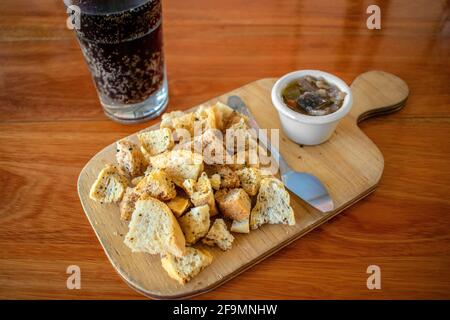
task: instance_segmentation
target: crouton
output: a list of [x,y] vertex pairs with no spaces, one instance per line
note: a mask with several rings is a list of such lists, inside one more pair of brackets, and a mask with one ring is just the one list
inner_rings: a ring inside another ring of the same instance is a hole
[[183,184],[184,189],[189,196],[191,201],[195,206],[208,205],[210,209],[210,215],[213,216],[218,213],[217,208],[215,202],[214,193],[212,188],[211,183],[206,173],[203,172],[197,181],[190,179],[185,180]]
[[262,156],[258,153],[258,149],[253,147],[246,150],[239,151],[234,154],[231,159],[231,163],[227,163],[229,168],[236,171],[242,169],[246,167],[250,167],[259,168],[259,167],[261,163],[260,157]]
[[119,205],[120,217],[122,220],[129,221],[131,218],[132,214],[135,209],[135,204],[140,197],[140,194],[133,188],[127,187],[127,188],[123,197]]
[[129,177],[134,177],[141,174],[145,170],[146,164],[144,157],[140,151],[137,145],[127,139],[121,139],[116,144],[116,148],[117,152],[116,154],[116,158],[118,165],[119,170],[125,175]]
[[144,178],[143,174],[142,176],[139,176],[132,179],[131,182],[132,185],[135,186]]
[[217,191],[218,190],[220,189],[221,185],[221,178],[219,174],[214,174],[209,178],[210,180],[210,182],[213,189]]
[[237,174],[240,180],[240,184],[242,188],[246,191],[248,195],[253,196],[257,195],[259,188],[261,179],[262,179],[259,169],[255,168],[247,168],[247,167],[237,171]]
[[173,150],[150,158],[150,165],[154,168],[164,169],[171,180],[178,186],[182,187],[184,180],[189,179],[197,180],[200,174],[203,170],[203,159],[202,155],[186,150]]
[[208,129],[202,133],[204,134],[195,137],[192,141],[188,143],[189,147],[182,147],[189,150],[193,150],[194,152],[201,153],[203,156],[205,164],[211,165],[216,164],[225,164],[227,157],[231,157],[228,152],[224,145],[222,133],[216,129]]
[[166,271],[170,277],[176,280],[181,284],[185,284],[202,271],[206,267],[211,264],[213,258],[211,254],[207,251],[202,249],[197,249],[190,247],[186,247],[186,253],[181,257],[177,257],[173,255],[169,254],[165,256],[161,260],[162,266]]
[[143,156],[147,164],[148,163],[149,163],[152,156],[143,146],[140,146],[140,149],[141,153]]
[[126,178],[120,174],[118,168],[112,165],[107,164],[101,171],[98,176],[96,180],[91,187],[89,196],[93,200],[107,203],[116,202],[120,201],[127,187],[128,182]]
[[242,114],[233,110],[233,112],[232,113],[228,115],[226,123],[224,129],[227,129],[238,123],[241,123],[241,120],[243,120],[247,127],[248,118]]
[[166,203],[176,217],[178,218],[183,215],[183,214],[190,206],[190,200],[183,196],[177,195],[177,196],[168,202]]
[[163,114],[161,123],[159,128],[170,128],[173,132],[175,142],[179,140],[183,135],[178,129],[185,130],[190,134],[188,135],[192,137],[194,133],[194,125],[195,117],[193,113],[185,113],[181,111],[176,111],[172,112]]
[[206,172],[211,176],[217,173],[220,177],[220,187],[223,188],[238,188],[240,185],[240,181],[238,176],[236,172],[234,171],[229,167],[225,165],[209,165],[205,167]]
[[210,225],[210,219],[209,206],[205,205],[201,206],[192,208],[189,212],[179,218],[178,220],[185,237],[187,245],[191,245],[195,244],[198,240],[206,235],[209,229]]
[[216,115],[214,111],[211,107],[207,107],[201,106],[194,112],[194,134],[195,136],[200,135],[208,129],[217,129]]
[[129,225],[129,230],[125,237],[124,243],[134,252],[146,252],[152,254],[171,254],[178,257],[182,256],[185,251],[185,239],[181,229],[176,219],[169,208],[166,204],[154,198],[148,197],[147,198],[136,201],[135,209],[132,215]]
[[212,246],[217,245],[221,250],[225,251],[231,249],[234,238],[232,234],[227,230],[227,227],[223,219],[216,219],[207,234],[202,240],[203,243]]
[[230,229],[232,232],[239,233],[248,233],[250,232],[249,219],[250,218],[246,218],[246,219],[239,221],[235,220],[233,221]]
[[146,195],[159,199],[157,200],[166,201],[173,199],[176,195],[176,191],[175,186],[168,176],[163,170],[159,169],[155,169],[148,174],[140,181],[136,187],[137,192],[142,195]]
[[225,216],[235,220],[241,221],[248,218],[250,214],[251,206],[251,201],[248,195],[244,190],[239,188],[228,190],[222,189],[216,192],[215,197],[219,207],[221,213]]
[[227,124],[229,119],[232,115],[234,110],[224,103],[218,102],[213,106],[212,107],[215,113],[217,128],[221,130],[225,129],[226,124]]
[[251,229],[256,229],[260,226],[266,223],[273,224],[279,224],[279,223],[291,225],[295,225],[295,217],[294,212],[290,204],[290,198],[289,193],[285,190],[284,185],[281,181],[275,178],[264,178],[261,182],[256,204],[251,212],[250,225]]
[[174,129],[173,120],[174,119],[179,118],[185,115],[186,114],[182,111],[174,111],[172,112],[167,112],[162,115],[161,119],[160,128],[165,128]]
[[156,130],[145,131],[138,133],[138,137],[144,150],[148,152],[152,156],[162,153],[169,150],[173,147],[174,143],[171,130],[167,128],[164,128]]
[[243,151],[248,150],[257,146],[256,133],[253,129],[241,128],[241,126],[244,126],[243,121],[232,126],[226,130],[225,139],[227,149],[231,154]]

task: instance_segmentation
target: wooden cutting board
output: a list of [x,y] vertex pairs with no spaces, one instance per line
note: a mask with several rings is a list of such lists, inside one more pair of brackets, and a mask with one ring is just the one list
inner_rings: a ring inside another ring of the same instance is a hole
[[[89,199],[89,189],[105,163],[115,163],[115,145],[111,144],[94,156],[81,171],[78,182],[78,193],[85,212],[110,261],[120,275],[131,287],[145,295],[154,298],[186,298],[206,292],[215,288],[246,270],[338,214],[373,191],[381,177],[384,163],[382,155],[376,146],[357,126],[358,122],[369,117],[398,110],[404,105],[409,93],[406,83],[394,75],[378,71],[371,71],[358,76],[351,85],[354,98],[354,104],[349,115],[341,121],[336,131],[329,141],[318,146],[301,146],[287,139],[280,129],[280,151],[290,166],[299,171],[305,171],[316,175],[326,186],[334,200],[336,211],[324,214],[310,207],[291,193],[291,204],[294,209],[297,223],[292,227],[281,225],[266,225],[248,234],[236,234],[232,250],[224,252],[216,248],[208,248],[214,256],[213,263],[192,280],[184,286],[169,277],[163,269],[158,256],[142,253],[132,253],[123,242],[127,229],[127,223],[120,220],[118,206],[113,204],[99,204]],[[207,102],[203,105],[212,105],[218,100],[225,103],[229,95],[238,95],[244,100],[255,116],[261,128],[280,128],[277,112],[272,105],[270,97],[271,89],[276,79],[268,78],[256,81]],[[276,283],[276,269],[272,279],[267,279],[268,283]],[[131,139],[137,141],[136,135],[131,135]]]

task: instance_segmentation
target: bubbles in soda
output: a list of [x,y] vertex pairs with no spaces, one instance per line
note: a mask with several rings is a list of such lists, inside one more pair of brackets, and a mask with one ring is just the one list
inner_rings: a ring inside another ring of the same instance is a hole
[[[76,32],[82,51],[93,76],[94,81],[103,103],[111,106],[138,103],[145,100],[162,86],[164,75],[164,65],[161,6],[161,0],[150,0],[139,6],[121,11],[116,11],[125,2],[107,1],[109,8],[98,8],[100,1],[86,0],[77,1],[81,6],[81,28]],[[144,1],[134,1],[142,3]]]

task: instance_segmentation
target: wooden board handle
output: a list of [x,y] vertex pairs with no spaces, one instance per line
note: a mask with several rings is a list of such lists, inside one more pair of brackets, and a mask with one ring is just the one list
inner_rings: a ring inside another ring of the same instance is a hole
[[406,83],[398,77],[392,74],[380,71],[369,71],[358,76],[351,85],[353,97],[353,105],[349,115],[354,117],[355,121],[359,122],[370,117],[393,112],[402,108],[406,101],[409,94],[409,89]]

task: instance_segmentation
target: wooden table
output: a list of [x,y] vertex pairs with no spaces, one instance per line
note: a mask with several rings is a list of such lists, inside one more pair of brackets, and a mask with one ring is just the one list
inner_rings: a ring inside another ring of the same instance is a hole
[[[376,69],[391,72],[403,78],[410,85],[411,94],[406,107],[398,113],[364,122],[362,128],[381,150],[385,158],[385,172],[375,193],[326,224],[228,283],[199,298],[272,298],[276,299],[321,298],[450,298],[450,33],[449,8],[446,1],[375,1],[381,8],[382,30],[367,30],[367,1],[236,0],[220,1],[194,0],[164,1],[165,46],[170,92],[169,110],[185,109],[259,78],[279,76],[291,70],[313,68],[333,72],[350,83],[360,72]],[[77,176],[84,164],[103,146],[155,122],[127,127],[113,122],[103,115],[88,71],[72,31],[66,29],[62,1],[2,0],[0,7],[0,298],[113,298],[143,298],[125,284],[110,265],[81,208],[76,191]],[[381,268],[382,290],[367,290],[366,267],[377,264]],[[66,267],[77,264],[81,269],[81,290],[66,289]]]

